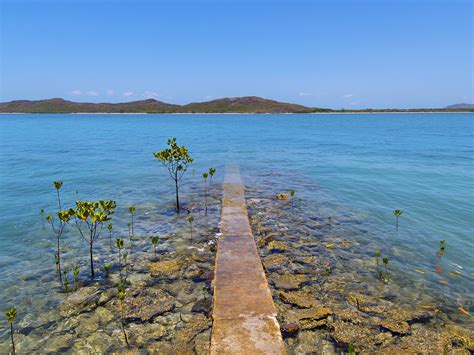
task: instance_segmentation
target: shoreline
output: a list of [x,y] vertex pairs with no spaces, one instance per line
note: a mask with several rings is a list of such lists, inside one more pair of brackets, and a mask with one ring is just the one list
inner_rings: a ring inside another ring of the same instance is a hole
[[345,112],[336,111],[332,112],[315,112],[293,113],[290,112],[286,113],[267,113],[231,112],[219,113],[205,112],[199,113],[181,112],[183,113],[175,112],[165,113],[143,112],[128,112],[124,113],[104,112],[71,112],[67,113],[55,112],[36,112],[32,113],[24,112],[0,112],[0,115],[43,115],[47,114],[54,115],[124,115],[337,115],[342,114],[346,115],[377,114],[438,114],[442,113],[457,114],[464,114],[469,113],[474,114],[474,111],[392,111],[388,112],[384,111],[358,112]]

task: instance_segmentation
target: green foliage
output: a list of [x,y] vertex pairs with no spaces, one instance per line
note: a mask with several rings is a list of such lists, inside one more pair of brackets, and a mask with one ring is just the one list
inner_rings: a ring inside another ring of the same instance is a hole
[[206,172],[205,173],[204,172],[202,176],[206,181],[208,177],[208,173]]
[[387,267],[389,261],[388,257],[384,257],[382,260],[385,267]]
[[109,274],[111,266],[109,263],[104,263],[103,267],[104,269],[106,278],[110,277],[109,276]]
[[403,211],[398,209],[397,209],[393,211],[393,214],[398,217],[402,215],[403,213]]
[[210,182],[211,184],[212,179],[216,172],[216,169],[211,167],[210,169],[209,167]]
[[77,264],[76,263],[73,267],[73,274],[76,282],[78,281],[79,277],[80,270]]
[[446,241],[444,240],[440,240],[439,243],[439,248],[441,251],[445,251],[446,245]]
[[117,238],[116,241],[116,245],[119,250],[120,250],[124,247],[124,243],[122,238]]
[[63,184],[63,182],[61,181],[55,181],[54,180],[53,185],[56,190],[60,190]]
[[153,153],[154,157],[159,160],[159,162],[167,168],[171,179],[175,182],[176,204],[176,211],[179,212],[180,211],[179,200],[179,182],[186,171],[188,167],[193,161],[189,154],[188,149],[184,145],[180,147],[177,143],[176,138],[168,139],[167,144],[169,148]]
[[120,301],[124,301],[126,295],[126,291],[125,286],[123,283],[120,283],[117,288],[117,296]]
[[17,309],[14,307],[10,307],[5,313],[5,315],[7,318],[8,323],[12,324],[15,322],[17,315]]
[[133,214],[135,213],[136,209],[134,206],[130,206],[129,209],[130,214],[134,215]]

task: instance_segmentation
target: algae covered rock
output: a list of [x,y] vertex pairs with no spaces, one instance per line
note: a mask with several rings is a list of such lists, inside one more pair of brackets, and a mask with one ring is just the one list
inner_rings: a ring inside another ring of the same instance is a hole
[[289,196],[289,194],[284,193],[280,193],[276,195],[275,194],[275,198],[279,200],[287,200]]

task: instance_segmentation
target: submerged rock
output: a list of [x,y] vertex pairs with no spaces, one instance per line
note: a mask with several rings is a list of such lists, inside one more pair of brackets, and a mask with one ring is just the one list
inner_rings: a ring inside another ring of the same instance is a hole
[[177,331],[174,336],[175,346],[177,350],[183,351],[183,349],[189,349],[189,345],[194,338],[199,334],[210,328],[211,324],[208,318],[201,314],[196,314],[198,315],[193,316],[189,322],[185,324],[185,326]]
[[282,334],[283,332],[284,337],[287,337],[296,335],[300,329],[299,325],[296,323],[282,323],[280,327]]
[[279,200],[287,200],[289,196],[288,194],[284,193],[280,193],[276,195],[275,198]]
[[210,311],[212,307],[212,302],[211,298],[207,298],[205,299],[201,299],[194,303],[194,304],[191,310],[194,313],[200,313],[209,314]]
[[152,276],[179,276],[177,275],[181,270],[183,263],[179,260],[174,259],[170,260],[167,260],[155,262],[150,262],[149,269]]
[[287,256],[280,254],[274,254],[264,258],[263,263],[266,269],[269,270],[279,268],[283,265],[285,265],[289,262],[289,258]]
[[311,280],[310,276],[298,274],[285,274],[283,275],[278,275],[273,277],[272,280],[275,286],[275,288],[289,291],[290,290],[298,290],[301,286],[303,284]]
[[296,306],[300,308],[307,308],[316,307],[319,305],[315,301],[314,297],[311,293],[293,291],[293,292],[279,292],[279,298],[285,303]]
[[289,249],[289,245],[286,243],[274,240],[268,243],[268,248],[273,251],[281,252],[285,251]]
[[157,323],[152,324],[131,324],[126,328],[128,338],[130,343],[135,346],[140,347],[162,339],[162,338],[166,336],[171,329]]
[[148,322],[157,316],[173,310],[175,308],[175,304],[169,295],[165,294],[159,290],[155,290],[150,288],[133,290],[127,292],[127,296],[124,302],[124,308],[125,318],[127,322],[139,321]]
[[84,287],[75,292],[68,297],[66,299],[60,306],[60,314],[64,317],[68,317],[72,316],[77,315],[84,312],[88,312],[94,309],[98,306],[99,301],[102,291],[96,286],[90,286],[88,287]]

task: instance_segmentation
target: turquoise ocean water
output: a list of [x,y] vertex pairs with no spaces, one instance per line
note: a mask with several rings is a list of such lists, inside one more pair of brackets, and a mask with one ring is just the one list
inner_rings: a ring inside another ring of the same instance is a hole
[[[152,156],[152,152],[163,148],[168,137],[177,137],[178,143],[186,145],[195,159],[192,169],[199,175],[211,165],[218,168],[217,181],[221,180],[223,168],[228,163],[240,165],[244,183],[249,187],[258,186],[270,193],[295,189],[303,205],[323,204],[329,215],[337,217],[349,213],[362,223],[366,232],[363,237],[390,257],[390,267],[402,278],[426,278],[427,290],[468,308],[472,304],[474,269],[474,114],[429,114],[255,115],[0,115],[0,296],[2,313],[9,304],[18,304],[37,312],[29,299],[42,288],[37,277],[54,269],[54,239],[47,230],[43,230],[39,213],[42,208],[47,212],[55,212],[55,192],[51,185],[54,180],[63,180],[63,205],[71,205],[75,199],[112,198],[120,205],[116,216],[124,215],[126,206],[133,204],[140,206],[159,204],[172,212],[173,190],[166,172]],[[446,240],[447,248],[441,264],[443,276],[436,273],[435,266],[439,261],[436,254],[440,240]],[[395,230],[394,208],[405,211],[401,218],[399,232]],[[183,181],[183,198],[186,202],[191,173],[191,169]],[[346,224],[347,238],[357,238],[354,225]],[[76,240],[78,236],[66,235],[66,245],[68,238]],[[68,248],[74,249],[75,245],[73,240]],[[439,283],[446,278],[450,284]],[[423,275],[414,270],[424,270]]]

